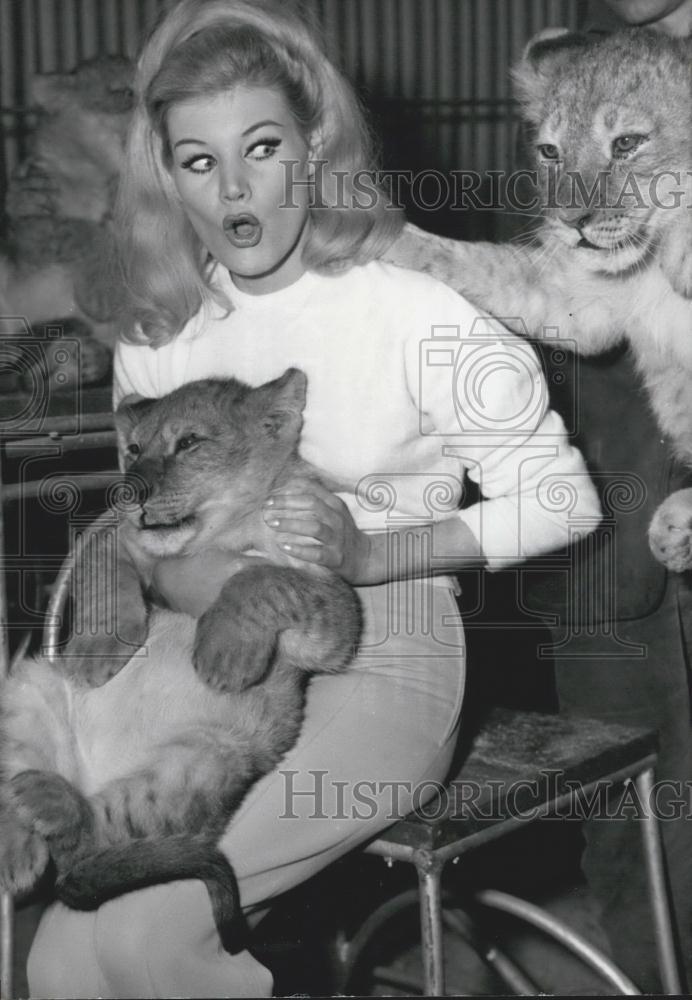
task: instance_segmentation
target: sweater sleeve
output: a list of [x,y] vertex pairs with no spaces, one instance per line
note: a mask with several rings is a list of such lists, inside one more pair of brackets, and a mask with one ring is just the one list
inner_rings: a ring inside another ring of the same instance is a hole
[[601,517],[599,501],[580,452],[569,443],[563,421],[549,406],[548,389],[532,345],[509,332],[500,321],[479,314],[469,303],[446,288],[437,291],[433,314],[441,321],[430,330],[431,336],[408,351],[407,365],[411,391],[420,407],[423,432],[438,434],[443,454],[458,459],[463,473],[478,485],[482,499],[459,511],[459,517],[466,523],[480,543],[490,569],[499,569],[560,548],[593,531]]

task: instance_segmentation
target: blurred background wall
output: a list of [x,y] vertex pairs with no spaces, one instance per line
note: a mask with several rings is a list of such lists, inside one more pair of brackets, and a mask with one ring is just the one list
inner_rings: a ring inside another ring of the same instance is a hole
[[[516,113],[510,94],[508,67],[520,55],[527,38],[545,26],[578,26],[588,5],[582,0],[303,0],[323,28],[328,46],[371,110],[374,126],[381,136],[384,169],[405,172],[398,188],[411,216],[426,228],[468,238],[503,237],[503,214],[481,207],[459,208],[462,200],[489,205],[494,198],[492,173],[511,169],[516,143]],[[0,0],[0,101],[2,132],[0,147],[0,196],[10,171],[23,156],[32,119],[29,82],[33,73],[71,70],[77,62],[102,53],[135,56],[141,40],[161,10],[170,7],[176,0]],[[460,187],[471,182],[449,176],[454,169],[478,173],[483,178],[472,199],[458,197]]]

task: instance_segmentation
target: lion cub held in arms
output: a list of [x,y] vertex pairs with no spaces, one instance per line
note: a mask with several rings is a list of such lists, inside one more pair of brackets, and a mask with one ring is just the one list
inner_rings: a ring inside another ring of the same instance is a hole
[[[670,439],[677,457],[692,464],[692,40],[671,38],[643,29],[624,30],[596,40],[550,28],[531,42],[513,76],[535,154],[543,219],[534,245],[471,243],[437,237],[408,226],[388,255],[390,261],[430,272],[521,333],[541,339],[545,327],[558,328],[560,337],[584,354],[598,354],[627,339],[661,429]],[[649,532],[653,552],[666,566],[677,571],[692,567],[692,490],[674,492],[656,511]]]
[[[30,889],[52,858],[58,899],[75,908],[91,909],[110,898],[139,887],[173,879],[200,878],[207,884],[222,940],[231,951],[241,945],[237,889],[231,867],[215,844],[251,784],[274,767],[299,736],[309,674],[344,670],[360,639],[360,608],[354,589],[328,570],[275,565],[259,555],[241,554],[252,548],[257,513],[269,493],[295,473],[316,475],[297,455],[307,378],[292,368],[279,379],[254,389],[234,380],[206,380],[187,384],[165,397],[122,406],[116,417],[128,473],[142,488],[137,508],[118,529],[119,588],[125,632],[146,634],[146,608],[142,595],[156,558],[197,552],[213,547],[238,553],[237,561],[216,602],[198,620],[194,642],[180,650],[180,616],[159,609],[171,634],[171,656],[111,658],[107,637],[100,638],[105,657],[75,636],[57,662],[25,659],[12,674],[2,690],[2,785],[0,789],[0,880],[13,893]],[[99,707],[108,691],[107,709]]]

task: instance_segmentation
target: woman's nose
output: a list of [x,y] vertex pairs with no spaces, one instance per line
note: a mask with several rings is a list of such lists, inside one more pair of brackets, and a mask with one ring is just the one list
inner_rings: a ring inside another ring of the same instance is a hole
[[250,190],[248,179],[242,165],[235,165],[227,167],[220,172],[220,195],[223,200],[232,202],[244,199],[248,197]]

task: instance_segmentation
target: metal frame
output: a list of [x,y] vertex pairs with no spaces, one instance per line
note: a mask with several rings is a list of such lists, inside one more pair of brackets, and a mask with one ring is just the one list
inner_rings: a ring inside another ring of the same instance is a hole
[[[642,841],[662,985],[667,996],[683,994],[683,979],[676,952],[671,902],[665,875],[660,829],[650,803],[654,777],[655,755],[651,754],[614,773],[606,774],[581,788],[558,796],[526,815],[518,814],[484,830],[436,849],[416,848],[379,838],[368,845],[365,852],[383,857],[387,862],[402,861],[414,864],[418,876],[421,938],[423,950],[425,996],[445,996],[445,982],[443,938],[444,917],[440,877],[447,862],[455,862],[483,843],[498,839],[522,823],[549,815],[592,791],[604,780],[615,782],[633,780],[644,809],[641,821]],[[485,890],[476,894],[475,899],[479,904],[511,913],[539,928],[563,944],[599,973],[614,987],[625,995],[639,995],[640,991],[612,962],[609,958],[551,914],[525,901],[494,890]],[[369,927],[366,934],[353,939],[347,955],[347,967],[352,970],[371,933]],[[373,915],[372,930],[382,923]],[[390,901],[390,905],[396,910],[396,901]]]
[[[0,1000],[10,1000],[13,994],[14,921],[14,904],[12,894],[3,891],[0,896]],[[0,682],[8,676],[10,666],[8,636],[8,607],[4,566],[0,565]],[[0,501],[0,553],[5,554],[4,534],[4,507]],[[0,466],[0,499],[2,496],[2,472]]]

